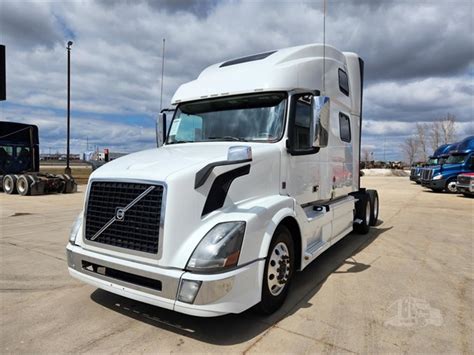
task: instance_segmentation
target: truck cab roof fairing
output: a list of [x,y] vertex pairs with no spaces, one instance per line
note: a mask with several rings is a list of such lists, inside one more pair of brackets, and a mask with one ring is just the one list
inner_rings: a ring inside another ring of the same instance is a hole
[[[278,90],[286,91],[298,88],[310,90],[321,86],[323,49],[323,44],[310,44],[306,45],[286,48],[271,52],[266,52],[258,55],[264,58],[245,60],[254,56],[244,57],[212,65],[203,70],[196,80],[184,84],[179,87],[172,99],[172,104],[212,97],[232,95],[260,91]],[[326,55],[327,71],[330,63],[344,67],[347,60],[344,53],[331,46],[326,45]],[[315,70],[308,71],[308,65],[314,66]]]

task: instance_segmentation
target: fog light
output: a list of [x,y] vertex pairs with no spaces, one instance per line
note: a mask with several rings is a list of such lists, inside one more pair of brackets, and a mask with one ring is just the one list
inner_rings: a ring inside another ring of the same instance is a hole
[[180,291],[179,289],[178,299],[179,301],[192,304],[193,303],[202,283],[202,281],[189,280],[184,280],[184,278],[181,282]]

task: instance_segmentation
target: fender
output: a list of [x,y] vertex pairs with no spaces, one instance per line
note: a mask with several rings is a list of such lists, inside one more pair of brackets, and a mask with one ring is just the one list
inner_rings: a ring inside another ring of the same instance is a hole
[[262,258],[266,258],[268,254],[269,247],[274,233],[276,229],[283,219],[290,217],[294,218],[297,222],[296,215],[294,208],[294,201],[292,198],[288,198],[286,206],[278,206],[282,208],[277,211],[273,216],[270,223],[267,225],[262,242],[260,246],[259,257]]

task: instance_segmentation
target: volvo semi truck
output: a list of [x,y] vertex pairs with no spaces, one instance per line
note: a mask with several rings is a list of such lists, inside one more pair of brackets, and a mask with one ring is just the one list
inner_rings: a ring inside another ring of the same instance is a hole
[[474,172],[474,136],[464,138],[464,140],[455,145],[455,150],[449,151],[449,157],[441,164],[437,166],[429,168],[425,168],[422,173],[421,185],[431,189],[432,191],[439,192],[445,191],[454,193],[457,192],[457,176],[462,173]]
[[33,195],[39,195],[49,193],[69,193],[77,191],[77,185],[72,176],[65,174],[58,174],[40,173],[39,144],[38,127],[34,125],[12,122],[0,122],[0,189],[8,194]]
[[73,277],[110,292],[175,311],[198,316],[213,316],[241,312],[253,306],[265,313],[275,312],[284,302],[295,272],[303,270],[323,252],[353,231],[365,233],[378,222],[379,200],[377,191],[362,189],[359,174],[363,77],[363,60],[355,53],[342,52],[331,46],[312,44],[277,50],[225,61],[206,68],[197,79],[180,86],[172,98],[172,119],[161,113],[157,124],[160,147],[128,155],[113,161],[93,172],[89,180],[83,209],[73,225],[67,247],[68,269]]

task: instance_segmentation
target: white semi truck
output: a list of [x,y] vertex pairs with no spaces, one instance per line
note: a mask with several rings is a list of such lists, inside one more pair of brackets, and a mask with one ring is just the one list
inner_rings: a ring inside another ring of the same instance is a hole
[[263,312],[272,313],[284,303],[294,272],[302,270],[333,244],[353,231],[367,233],[377,220],[379,205],[377,191],[361,189],[359,173],[363,76],[363,62],[357,54],[342,52],[330,46],[311,44],[263,53],[212,65],[203,71],[196,80],[181,85],[172,99],[174,112],[172,120],[161,113],[158,123],[160,147],[128,155],[113,161],[93,172],[89,181],[83,211],[74,223],[67,247],[69,273],[80,280],[113,293],[179,312],[205,317],[241,312],[255,305]]

